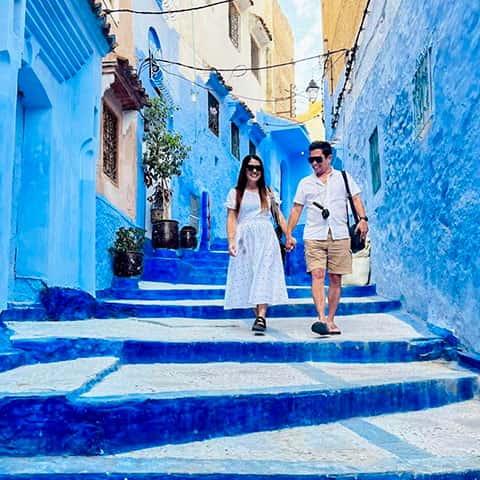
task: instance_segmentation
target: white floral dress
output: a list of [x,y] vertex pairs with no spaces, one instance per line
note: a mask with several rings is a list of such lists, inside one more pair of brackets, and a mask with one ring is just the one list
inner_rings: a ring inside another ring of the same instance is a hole
[[[270,208],[266,211],[261,209],[260,196],[257,192],[244,191],[237,222],[235,241],[237,253],[235,257],[230,256],[227,278],[224,309],[245,308],[254,307],[258,304],[274,305],[287,303],[288,298],[279,242],[275,233],[271,219]],[[236,209],[236,189],[231,189],[227,197],[226,208]]]

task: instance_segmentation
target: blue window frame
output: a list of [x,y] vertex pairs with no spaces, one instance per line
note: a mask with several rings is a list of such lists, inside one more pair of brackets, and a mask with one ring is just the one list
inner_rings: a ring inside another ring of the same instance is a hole
[[431,70],[431,48],[428,48],[420,57],[417,62],[417,69],[414,76],[413,83],[413,107],[414,125],[416,133],[420,134],[430,119],[433,111],[433,90]]
[[373,193],[376,194],[380,190],[381,184],[381,173],[380,162],[379,149],[378,128],[375,129],[369,139],[370,155],[370,163]]

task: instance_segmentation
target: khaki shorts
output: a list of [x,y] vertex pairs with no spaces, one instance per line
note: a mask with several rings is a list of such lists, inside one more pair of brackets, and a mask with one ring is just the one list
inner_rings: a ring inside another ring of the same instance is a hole
[[333,240],[330,231],[329,232],[327,240],[304,240],[305,248],[305,256],[307,268],[307,272],[310,273],[316,269],[327,269],[329,273],[341,275],[352,273],[352,261],[351,242],[350,238],[345,239]]

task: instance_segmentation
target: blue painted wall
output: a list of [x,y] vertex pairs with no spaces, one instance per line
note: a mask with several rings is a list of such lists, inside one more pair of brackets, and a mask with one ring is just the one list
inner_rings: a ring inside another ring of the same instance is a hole
[[0,309],[4,309],[9,301],[35,301],[39,290],[45,285],[75,287],[91,292],[95,291],[95,247],[92,241],[95,229],[95,168],[98,146],[98,112],[101,82],[101,59],[112,47],[102,32],[103,22],[92,12],[89,2],[61,3],[50,0],[20,0],[0,3],[0,128],[1,133],[0,154],[2,165],[0,176],[1,213],[0,250]]
[[[351,90],[346,96],[337,127],[332,130],[331,117],[327,117],[328,138],[339,138],[338,156],[359,180],[367,201],[367,209],[371,222],[373,276],[381,294],[402,298],[407,309],[427,322],[453,331],[467,348],[480,352],[480,262],[477,255],[480,223],[480,199],[478,159],[480,155],[480,125],[478,75],[480,67],[480,4],[476,2],[448,2],[404,0],[400,2],[372,1],[353,72]],[[414,129],[413,108],[413,80],[421,56],[431,47],[431,67],[433,94],[433,112],[421,135]],[[382,187],[377,193],[373,193],[369,159],[369,137],[378,128]],[[325,98],[325,111],[330,112],[342,85],[341,81],[334,99]]]
[[111,287],[113,275],[112,257],[108,250],[114,243],[116,236],[116,231],[121,227],[136,227],[137,225],[128,217],[121,212],[116,208],[102,196],[97,195],[96,202],[96,231],[95,242],[96,276],[96,291],[103,290]]

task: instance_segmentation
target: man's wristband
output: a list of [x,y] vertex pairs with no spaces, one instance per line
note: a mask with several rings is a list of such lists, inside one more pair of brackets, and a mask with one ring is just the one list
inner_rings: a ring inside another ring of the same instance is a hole
[[359,217],[360,220],[366,220],[364,221],[368,222],[368,217],[366,216],[362,217]]

